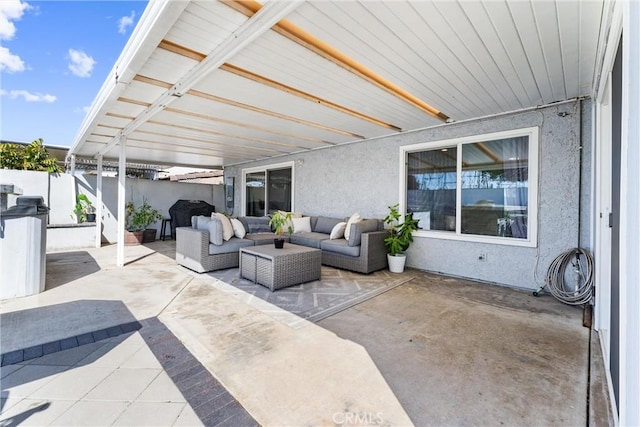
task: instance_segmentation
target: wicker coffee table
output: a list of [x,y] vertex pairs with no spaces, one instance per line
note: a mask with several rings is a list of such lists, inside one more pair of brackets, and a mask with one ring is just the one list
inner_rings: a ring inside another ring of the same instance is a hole
[[272,245],[264,245],[241,248],[239,269],[241,277],[267,287],[272,291],[285,287],[320,279],[321,265],[321,250],[292,244],[285,243],[284,248],[278,250]]

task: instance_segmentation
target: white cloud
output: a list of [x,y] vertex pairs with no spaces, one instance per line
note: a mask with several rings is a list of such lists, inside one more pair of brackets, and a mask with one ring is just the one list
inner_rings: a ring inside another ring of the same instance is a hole
[[27,9],[28,10],[32,8],[29,4],[20,0],[0,0],[0,40],[9,40],[14,37],[16,30],[13,20],[19,20]]
[[0,71],[5,71],[11,73],[25,71],[25,65],[20,57],[11,53],[7,47],[0,46]]
[[53,95],[48,94],[34,93],[24,90],[14,90],[8,91],[4,90],[0,90],[0,95],[7,96],[11,99],[16,99],[20,97],[24,98],[25,102],[39,102],[52,103],[56,101],[57,97]]
[[70,62],[68,66],[69,70],[75,75],[79,77],[90,77],[93,69],[96,62],[93,58],[82,51],[73,49],[69,49],[68,53]]
[[87,114],[90,108],[90,105],[89,105],[74,109],[75,114],[76,113],[80,113]]
[[[26,10],[33,9],[29,4],[20,0],[0,0],[0,40],[10,40],[15,36],[16,28],[12,21],[20,19]],[[25,64],[19,56],[10,52],[8,48],[0,46],[0,71],[5,71],[10,73],[17,72],[21,72],[25,70]]]
[[118,22],[118,32],[121,34],[125,34],[127,30],[127,28],[133,25],[135,16],[135,11],[132,11],[130,15],[121,17]]

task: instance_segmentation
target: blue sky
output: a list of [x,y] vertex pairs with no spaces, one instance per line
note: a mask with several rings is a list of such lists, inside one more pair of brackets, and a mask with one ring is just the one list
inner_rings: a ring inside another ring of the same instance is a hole
[[125,45],[146,6],[147,1],[40,1],[0,0],[0,139],[27,142],[43,137],[45,145],[67,146],[71,145],[88,109]]

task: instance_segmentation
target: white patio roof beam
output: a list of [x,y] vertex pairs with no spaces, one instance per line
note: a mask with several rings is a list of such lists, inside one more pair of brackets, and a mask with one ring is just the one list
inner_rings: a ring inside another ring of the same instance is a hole
[[[119,132],[119,136],[127,136],[193,87],[206,76],[218,68],[228,60],[264,33],[270,30],[273,26],[301,4],[301,1],[289,1],[285,2],[269,1],[258,12],[242,24],[236,31],[231,34],[202,61],[178,80],[172,87],[168,89],[130,123]],[[119,137],[115,136],[96,156],[107,154],[118,142]]]

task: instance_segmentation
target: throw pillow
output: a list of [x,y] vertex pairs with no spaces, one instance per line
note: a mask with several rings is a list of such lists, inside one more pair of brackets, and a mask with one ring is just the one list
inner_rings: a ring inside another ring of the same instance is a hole
[[301,218],[292,218],[294,233],[307,232],[311,232],[311,230],[310,217],[303,217]]
[[346,222],[341,222],[337,224],[336,224],[331,231],[330,236],[330,240],[332,240],[344,238],[344,234],[346,226]]
[[245,237],[246,233],[244,226],[241,221],[236,218],[232,218],[230,219],[234,232],[235,236],[241,239]]
[[209,231],[209,235],[210,243],[214,244],[219,246],[223,244],[223,229],[222,222],[216,217],[210,219],[207,224],[207,230]]
[[225,215],[221,213],[212,213],[212,218],[217,218],[221,221],[223,229],[223,237],[224,241],[228,241],[230,239],[234,236],[234,230],[232,225],[228,217]]
[[192,224],[193,228],[204,231],[208,231],[208,225],[211,219],[210,217],[206,216],[194,216],[196,217],[192,217]]
[[348,240],[350,235],[350,232],[352,224],[362,221],[362,217],[357,213],[356,213],[351,216],[347,222],[345,229],[344,237]]

